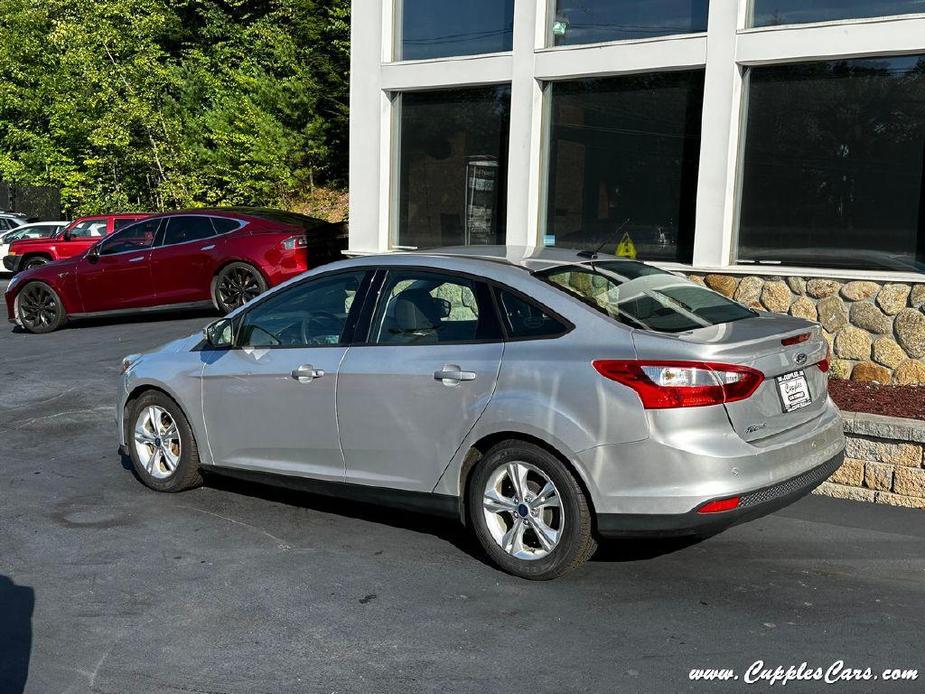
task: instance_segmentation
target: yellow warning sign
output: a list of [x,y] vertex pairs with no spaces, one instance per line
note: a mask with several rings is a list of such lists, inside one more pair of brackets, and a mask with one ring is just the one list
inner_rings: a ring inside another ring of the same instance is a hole
[[634,242],[627,231],[622,237],[617,245],[615,252],[615,256],[622,257],[633,259],[637,259],[637,252]]

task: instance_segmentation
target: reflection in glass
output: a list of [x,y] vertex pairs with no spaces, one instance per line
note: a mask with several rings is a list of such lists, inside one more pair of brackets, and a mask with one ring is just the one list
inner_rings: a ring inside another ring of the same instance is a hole
[[706,32],[709,0],[557,0],[556,11],[551,28],[554,45],[570,45],[642,38],[679,34]]
[[753,4],[751,25],[756,27],[874,17],[925,12],[925,0],[752,0]]
[[414,60],[442,57],[512,51],[513,23],[513,0],[398,0],[398,13],[396,19],[396,60]]
[[551,85],[551,122],[547,197],[546,244],[614,253],[624,236],[640,258],[685,262],[692,261],[694,221],[700,146],[704,72],[698,71],[650,74],[557,83]]
[[925,71],[923,55],[752,68],[749,72],[748,118],[743,166],[738,253],[739,260],[826,267],[881,270],[918,271],[925,269]]
[[505,210],[508,140],[510,120],[510,86],[479,87],[481,88],[406,93],[399,96],[400,127],[399,148],[397,246],[419,248],[458,245],[503,244],[505,239]]

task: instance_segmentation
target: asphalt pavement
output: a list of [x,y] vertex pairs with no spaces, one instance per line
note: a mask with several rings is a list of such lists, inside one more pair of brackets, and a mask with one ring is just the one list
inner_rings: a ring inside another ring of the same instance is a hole
[[[549,583],[532,583],[504,575],[487,564],[465,531],[452,522],[353,503],[215,479],[204,488],[177,495],[160,495],[141,486],[117,451],[113,412],[120,358],[198,330],[213,317],[204,313],[90,322],[40,337],[0,327],[0,692],[58,693],[191,692],[597,692],[762,691],[768,682],[746,685],[746,671],[753,663],[826,669],[839,660],[878,676],[888,667],[921,671],[916,681],[793,682],[786,691],[924,691],[925,687],[925,512],[816,497],[703,542],[619,542],[606,545],[594,560],[568,577]],[[726,683],[690,681],[692,669],[734,668]]]

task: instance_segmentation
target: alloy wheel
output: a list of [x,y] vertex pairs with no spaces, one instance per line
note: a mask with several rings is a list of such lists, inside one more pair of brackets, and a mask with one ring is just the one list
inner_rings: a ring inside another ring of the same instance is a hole
[[505,552],[519,559],[536,560],[546,557],[556,548],[562,535],[565,519],[560,495],[555,485],[546,473],[534,466],[524,462],[512,461],[498,467],[491,475],[484,490],[482,503],[485,522],[493,539]]
[[135,449],[142,467],[155,479],[168,479],[176,470],[180,461],[182,446],[178,427],[171,414],[160,406],[149,406],[139,413],[134,431]]
[[227,312],[235,309],[261,294],[261,288],[260,283],[254,272],[247,269],[238,267],[225,272],[220,279],[216,292],[221,307]]
[[19,317],[25,327],[31,330],[44,328],[53,324],[58,314],[57,300],[53,292],[48,288],[40,284],[34,284],[24,289],[18,298],[19,308]]

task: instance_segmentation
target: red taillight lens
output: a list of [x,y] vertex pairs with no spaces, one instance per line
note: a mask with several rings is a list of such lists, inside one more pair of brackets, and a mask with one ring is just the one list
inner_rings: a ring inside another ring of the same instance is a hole
[[832,357],[833,359],[832,349],[831,345],[827,345],[827,351],[826,356],[824,359],[817,363],[817,367],[824,373],[828,372],[831,365]]
[[740,502],[740,497],[736,496],[730,498],[711,501],[703,505],[697,512],[701,514],[716,513],[732,510],[738,507]]
[[790,346],[803,343],[809,340],[811,336],[810,332],[783,339],[780,343],[784,346]]
[[593,362],[594,368],[604,377],[628,386],[637,392],[645,409],[664,409],[716,405],[745,399],[751,396],[764,380],[762,372],[744,366],[702,362],[669,361],[598,360]]

